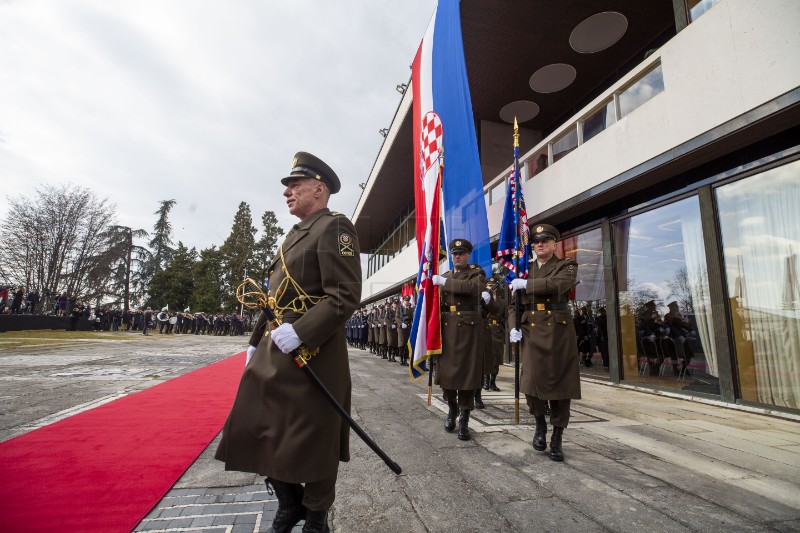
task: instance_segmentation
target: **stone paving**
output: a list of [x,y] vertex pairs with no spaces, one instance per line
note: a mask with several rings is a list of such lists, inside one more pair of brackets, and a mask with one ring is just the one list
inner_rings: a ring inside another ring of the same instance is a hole
[[[345,532],[560,531],[800,531],[800,424],[796,421],[583,381],[583,399],[573,403],[573,417],[565,434],[566,463],[556,463],[531,448],[532,421],[522,400],[520,425],[513,424],[512,368],[503,368],[498,383],[501,393],[484,393],[487,409],[473,412],[471,424],[473,439],[464,443],[442,429],[445,405],[436,389],[430,408],[426,404],[426,382],[410,382],[406,369],[359,350],[350,350],[354,418],[404,470],[396,477],[353,432],[351,439],[352,461],[341,464],[336,501],[329,518],[332,529]],[[154,338],[109,350],[108,345],[60,348],[58,354],[46,349],[0,352],[0,396],[4,405],[0,419],[1,440],[158,383],[242,350],[244,338]],[[268,529],[277,506],[274,497],[268,494],[259,475],[223,471],[213,455],[219,436],[138,526],[135,531],[263,532]]]

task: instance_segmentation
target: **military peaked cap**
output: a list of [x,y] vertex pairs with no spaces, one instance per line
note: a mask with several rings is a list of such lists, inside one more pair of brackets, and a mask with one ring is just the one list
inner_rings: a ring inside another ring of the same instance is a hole
[[281,180],[282,185],[288,185],[289,180],[297,178],[306,178],[313,179],[324,182],[331,192],[333,194],[337,193],[341,187],[339,179],[335,172],[323,161],[317,157],[307,152],[298,152],[294,158],[290,175]]
[[536,240],[549,239],[556,241],[560,240],[560,233],[554,226],[546,224],[538,224],[534,226],[532,235],[531,236],[531,240],[535,242]]
[[473,246],[470,242],[465,239],[455,239],[450,242],[449,248],[451,253],[460,252],[465,252],[471,254]]

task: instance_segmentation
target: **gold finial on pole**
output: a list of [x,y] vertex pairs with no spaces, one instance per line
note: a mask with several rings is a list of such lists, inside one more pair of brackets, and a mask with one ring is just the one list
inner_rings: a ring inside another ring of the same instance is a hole
[[514,122],[514,147],[519,147],[519,131],[518,124],[516,116],[515,115]]

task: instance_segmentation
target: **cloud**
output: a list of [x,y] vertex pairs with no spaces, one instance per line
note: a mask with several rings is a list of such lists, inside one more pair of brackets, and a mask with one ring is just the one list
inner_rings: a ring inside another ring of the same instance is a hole
[[309,0],[263,2],[235,1],[222,3],[206,1],[136,2],[86,0],[69,2],[43,1],[0,3],[0,149],[0,176],[6,195],[32,194],[36,186],[74,181],[117,204],[119,223],[150,230],[160,200],[174,198],[178,201],[171,215],[177,240],[198,248],[221,244],[229,232],[239,201],[250,202],[256,226],[265,210],[274,210],[285,230],[296,222],[284,208],[279,181],[286,173],[296,150],[310,151],[326,160],[343,180],[342,192],[332,197],[331,208],[351,215],[361,191],[356,185],[367,178],[382,140],[377,129],[388,126],[401,97],[393,88],[410,77],[409,66],[435,5],[430,0],[317,2]]

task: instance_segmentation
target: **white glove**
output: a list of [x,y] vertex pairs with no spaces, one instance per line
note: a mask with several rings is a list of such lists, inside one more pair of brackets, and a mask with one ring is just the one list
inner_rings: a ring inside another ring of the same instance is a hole
[[432,281],[433,285],[440,286],[445,286],[447,279],[442,276],[438,275],[433,275],[432,277]]
[[246,362],[246,366],[250,361],[257,348],[255,346],[249,345],[247,349]]
[[401,326],[403,329],[407,329],[408,326],[406,325],[408,324],[402,323]]
[[510,284],[512,292],[520,289],[525,290],[527,287],[527,280],[518,278],[515,278]]
[[394,324],[392,324],[391,329],[396,329],[396,325]]
[[487,304],[490,302],[491,298],[490,293],[487,291],[483,291],[481,294],[482,297],[486,304]]
[[513,343],[519,342],[522,338],[522,334],[521,330],[514,328],[516,329],[511,329],[509,334],[510,340]]
[[302,342],[295,332],[292,324],[285,323],[280,326],[271,332],[271,336],[273,341],[281,351],[287,354],[300,346]]

